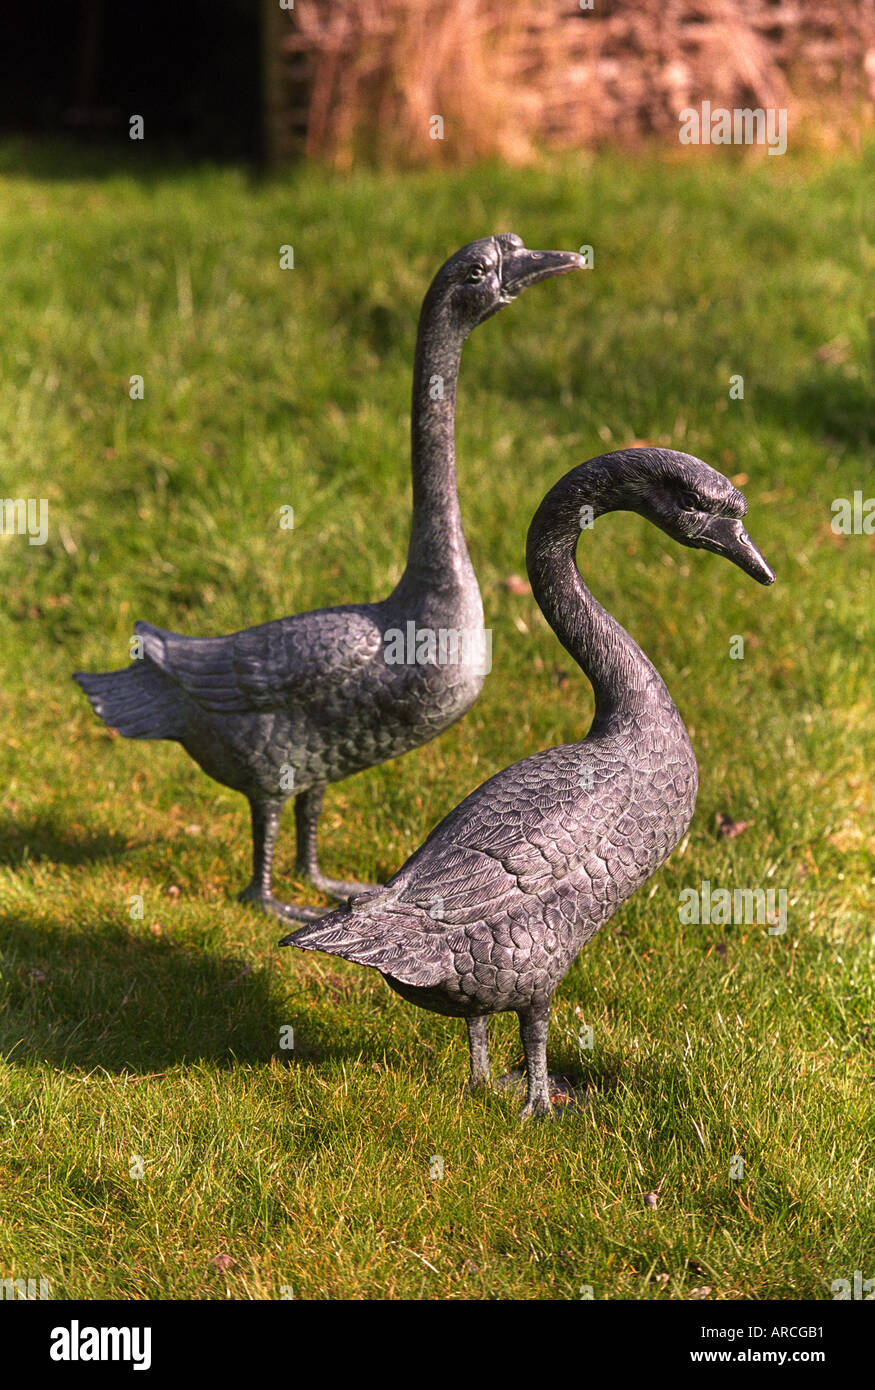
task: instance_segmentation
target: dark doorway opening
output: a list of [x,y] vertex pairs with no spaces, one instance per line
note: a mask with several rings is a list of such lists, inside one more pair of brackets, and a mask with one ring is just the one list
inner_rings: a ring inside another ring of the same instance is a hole
[[47,6],[4,1],[3,80],[0,84],[0,132],[69,135],[86,142],[128,141],[132,115],[143,116],[146,143],[170,146],[189,156],[258,161],[262,154],[259,0],[74,0],[67,4]]

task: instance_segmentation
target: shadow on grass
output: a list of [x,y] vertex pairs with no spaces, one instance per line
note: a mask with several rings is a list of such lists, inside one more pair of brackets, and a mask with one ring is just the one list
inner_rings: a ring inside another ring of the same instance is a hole
[[802,426],[811,433],[862,449],[871,444],[874,435],[870,387],[863,377],[853,378],[840,370],[825,366],[799,377],[789,392],[770,388],[767,407],[769,414],[789,428]]
[[67,820],[48,811],[28,820],[7,816],[0,818],[0,865],[15,869],[29,862],[46,862],[70,865],[78,865],[116,858],[138,847],[121,834],[110,831],[91,831],[72,828]]
[[[397,1049],[383,1031],[352,1025],[352,1037],[337,1019],[354,1009],[354,1001],[313,999],[311,1008],[292,1005],[270,967],[257,967],[239,956],[218,955],[104,922],[83,928],[59,921],[32,923],[6,911],[0,918],[0,1057],[15,1065],[47,1064],[59,1070],[100,1068],[108,1072],[152,1075],[174,1065],[207,1061],[230,1068],[241,1063],[321,1067],[333,1061],[379,1062],[403,1069],[408,1049]],[[618,1061],[584,1059],[560,1043],[549,1059],[574,1087],[589,1093],[614,1091],[621,1071]],[[295,1050],[284,1051],[280,1045],[282,1029],[291,1025],[295,1032]],[[292,978],[287,980],[296,996],[301,992]],[[281,964],[295,955],[285,952]]]
[[152,142],[152,148],[138,148],[133,158],[127,129],[120,138],[85,140],[63,134],[47,135],[4,135],[0,140],[0,176],[52,182],[92,181],[121,178],[150,189],[184,175],[229,168],[241,171],[253,186],[261,179],[260,169],[236,155],[220,156],[193,152],[177,142],[157,139]]
[[589,1096],[600,1094],[608,1095],[616,1091],[620,1085],[628,1080],[628,1070],[621,1057],[606,1053],[597,1057],[587,1051],[571,1048],[562,1039],[557,1039],[556,1045],[552,1047],[548,1037],[548,1065],[551,1073],[561,1077],[577,1090]]
[[58,1068],[103,1068],[110,1072],[152,1073],[177,1063],[207,1060],[230,1066],[240,1062],[266,1063],[275,1058],[291,1065],[310,1065],[343,1055],[318,1028],[311,1031],[309,1045],[285,1052],[280,1048],[281,1028],[293,1022],[268,969],[255,967],[240,957],[211,955],[165,938],[132,933],[114,924],[100,923],[84,929],[61,923],[27,923],[7,912],[0,919],[0,1056],[15,1064],[48,1063]]

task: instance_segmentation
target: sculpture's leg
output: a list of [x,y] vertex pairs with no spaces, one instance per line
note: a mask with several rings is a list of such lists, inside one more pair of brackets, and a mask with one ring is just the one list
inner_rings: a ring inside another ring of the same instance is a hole
[[330,896],[343,900],[351,896],[372,891],[376,885],[329,878],[321,872],[318,862],[317,829],[325,787],[314,787],[298,794],[295,799],[295,815],[297,842],[296,872],[310,880],[316,888]]
[[316,910],[284,902],[275,898],[272,891],[272,865],[275,844],[279,828],[282,806],[281,802],[251,800],[250,805],[251,811],[253,850],[253,876],[249,886],[239,894],[238,901],[250,901],[258,903],[264,911],[281,918],[308,922],[318,920],[321,913]]
[[549,1024],[549,1001],[519,1013],[520,1031],[526,1061],[527,1101],[520,1113],[520,1118],[552,1116],[552,1111],[546,1055],[546,1047]]
[[488,1049],[487,1015],[466,1018],[470,1055],[470,1073],[469,1090],[473,1092],[488,1084],[490,1077],[490,1067]]

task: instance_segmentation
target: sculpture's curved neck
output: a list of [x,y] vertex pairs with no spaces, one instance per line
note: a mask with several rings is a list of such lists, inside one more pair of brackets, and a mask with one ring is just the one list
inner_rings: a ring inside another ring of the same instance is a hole
[[457,493],[454,426],[456,385],[465,334],[428,294],[420,315],[414,368],[411,419],[411,450],[413,501],[412,522],[407,564],[402,585],[457,590],[476,585],[465,542]]
[[596,697],[592,733],[631,719],[646,721],[648,711],[672,711],[683,728],[669,692],[654,666],[620,624],[595,600],[581,578],[575,558],[578,541],[597,517],[621,507],[615,480],[596,466],[592,471],[590,489],[581,493],[579,471],[558,483],[544,499],[530,526],[527,548],[527,565],[534,595],[557,636],[590,680]]

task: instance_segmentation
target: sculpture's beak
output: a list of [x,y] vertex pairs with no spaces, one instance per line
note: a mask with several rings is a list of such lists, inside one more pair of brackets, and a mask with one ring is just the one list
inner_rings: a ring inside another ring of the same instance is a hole
[[697,547],[706,548],[729,559],[755,580],[764,585],[770,585],[775,582],[775,574],[747,533],[740,519],[726,516],[710,516],[705,528],[697,537],[694,543]]
[[586,264],[583,256],[573,252],[549,250],[543,251],[519,247],[504,255],[501,271],[502,291],[507,298],[516,297],[521,291],[542,280],[578,269],[584,269]]

